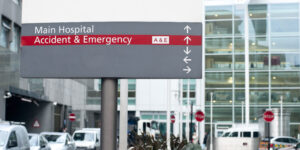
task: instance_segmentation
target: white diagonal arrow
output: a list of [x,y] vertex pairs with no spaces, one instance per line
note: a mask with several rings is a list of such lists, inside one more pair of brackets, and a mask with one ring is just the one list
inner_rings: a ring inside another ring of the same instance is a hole
[[188,34],[190,29],[191,31],[191,28],[187,25],[186,27],[185,25],[184,31],[185,29]]
[[184,41],[186,41],[186,44],[189,44],[189,41],[191,41],[191,39],[188,35],[187,37],[185,37]]
[[182,60],[187,64],[191,61],[193,60],[187,57],[189,56],[187,56]]
[[185,50],[184,51],[185,54],[188,55],[189,55],[190,52],[191,54],[191,51],[188,46],[187,46]]
[[187,67],[182,70],[186,72],[186,74],[189,74],[190,73],[192,69],[188,66],[185,66]]

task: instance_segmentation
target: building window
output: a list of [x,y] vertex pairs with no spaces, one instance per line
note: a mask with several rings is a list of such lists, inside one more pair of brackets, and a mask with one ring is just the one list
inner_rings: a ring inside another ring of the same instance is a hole
[[14,25],[13,31],[13,35],[12,42],[10,44],[10,50],[13,52],[18,52],[20,45],[20,35],[21,29],[18,25]]
[[1,27],[0,38],[0,46],[5,47],[3,48],[8,48],[9,44],[9,36],[11,29],[11,21],[4,17],[2,17]]

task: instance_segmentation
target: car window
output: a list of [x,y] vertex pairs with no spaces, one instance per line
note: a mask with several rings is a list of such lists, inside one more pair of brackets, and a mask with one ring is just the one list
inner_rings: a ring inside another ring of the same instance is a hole
[[62,135],[43,135],[48,141],[50,143],[65,143],[66,139],[66,136]]
[[73,138],[75,142],[76,141],[94,141],[95,135],[94,133],[75,133]]
[[233,133],[229,136],[232,137],[238,137],[238,132],[231,132]]
[[231,132],[227,132],[222,136],[224,137],[228,137],[230,133]]
[[17,140],[18,142],[17,138],[16,133],[14,130],[10,135],[8,141],[8,143],[15,143],[16,144],[15,147],[19,146],[18,145],[18,144]]
[[284,139],[283,138],[279,138],[274,141],[278,142],[284,142]]
[[300,148],[300,144],[298,144],[297,143],[296,148]]
[[243,137],[251,137],[251,132],[243,132]]
[[254,138],[258,138],[259,136],[259,132],[253,132],[253,136]]
[[299,142],[295,139],[290,138],[289,141],[289,143],[297,143]]

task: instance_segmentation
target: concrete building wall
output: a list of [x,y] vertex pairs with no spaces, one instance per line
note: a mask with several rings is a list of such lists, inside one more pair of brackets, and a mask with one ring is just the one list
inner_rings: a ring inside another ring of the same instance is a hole
[[0,90],[0,120],[5,120],[6,105],[5,100],[3,97],[4,96],[4,92]]

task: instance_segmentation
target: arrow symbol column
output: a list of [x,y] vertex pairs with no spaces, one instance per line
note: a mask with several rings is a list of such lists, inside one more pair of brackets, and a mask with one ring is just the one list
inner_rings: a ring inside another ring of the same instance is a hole
[[184,29],[185,31],[186,29],[187,34],[190,32],[188,31],[192,29],[187,25]]
[[[186,72],[186,74],[189,74],[192,70],[188,65],[192,60],[193,59],[189,58],[189,54],[191,53],[191,49],[190,51],[189,46],[188,46],[185,47],[187,48],[182,51],[187,55],[183,58],[183,62],[184,62],[186,66],[185,69],[184,67],[182,71]],[[191,37],[187,35],[184,39],[184,41],[185,41],[187,45],[189,45],[189,43],[193,40],[190,38]],[[188,35],[189,33],[189,32],[191,29],[192,28],[188,25],[187,24],[184,28],[184,30],[185,30]]]

